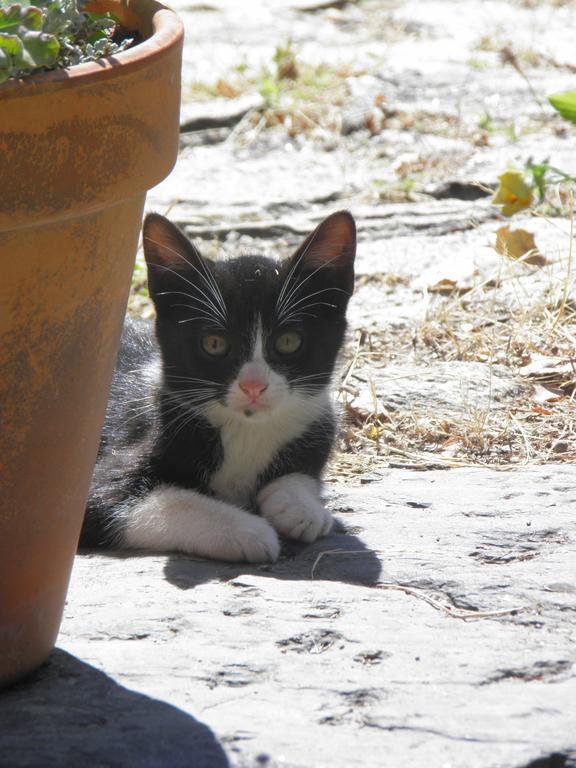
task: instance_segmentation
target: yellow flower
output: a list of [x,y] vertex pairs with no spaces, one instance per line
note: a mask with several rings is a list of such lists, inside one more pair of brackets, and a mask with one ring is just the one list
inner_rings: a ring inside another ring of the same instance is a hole
[[378,440],[383,430],[379,427],[373,424],[366,426],[365,432],[367,437],[372,440]]
[[492,200],[492,204],[502,206],[502,213],[506,216],[511,216],[519,211],[526,209],[531,205],[533,198],[532,188],[526,183],[521,172],[512,170],[504,173],[499,177],[499,186]]

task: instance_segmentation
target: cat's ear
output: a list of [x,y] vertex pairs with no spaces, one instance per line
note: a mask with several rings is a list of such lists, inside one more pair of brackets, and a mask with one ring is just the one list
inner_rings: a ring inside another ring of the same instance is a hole
[[156,304],[159,296],[166,291],[178,281],[180,276],[185,274],[188,279],[193,279],[198,270],[199,264],[202,260],[200,253],[179,228],[164,217],[155,213],[151,213],[146,216],[143,226],[143,247],[148,269],[148,286],[150,295]]
[[354,283],[354,262],[356,250],[356,228],[354,219],[348,211],[343,210],[335,213],[326,218],[306,239],[292,257],[293,262],[304,272],[316,271],[324,268],[336,271],[339,283],[350,295],[353,291]]

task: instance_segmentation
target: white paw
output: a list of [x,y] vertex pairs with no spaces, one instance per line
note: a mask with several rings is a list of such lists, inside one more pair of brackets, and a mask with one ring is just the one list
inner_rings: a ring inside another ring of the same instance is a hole
[[190,490],[169,486],[159,486],[127,510],[124,521],[124,541],[126,547],[162,551],[178,551],[193,555],[226,561],[273,562],[278,558],[280,550],[278,535],[274,529],[266,520],[233,506]]
[[277,533],[267,521],[255,515],[244,513],[241,519],[234,520],[233,524],[215,533],[210,549],[206,554],[210,557],[217,559],[235,562],[242,561],[253,563],[273,562],[277,560],[280,552],[280,545]]
[[277,479],[263,488],[258,495],[258,501],[262,516],[278,531],[289,538],[298,539],[309,543],[326,534],[330,531],[333,522],[331,514],[323,505],[318,497],[318,482],[312,478],[301,474],[291,474]]

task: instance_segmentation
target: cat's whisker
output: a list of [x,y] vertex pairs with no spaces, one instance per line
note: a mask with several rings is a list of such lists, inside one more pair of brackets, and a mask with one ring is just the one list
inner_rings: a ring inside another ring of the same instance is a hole
[[[179,295],[184,296],[188,299],[207,308],[211,316],[217,317],[221,321],[223,325],[226,325],[226,318],[208,295],[198,286],[191,283],[190,284],[201,296],[194,296],[191,294],[184,291],[161,291],[156,295],[161,296]],[[180,275],[185,282],[189,282],[186,280]]]
[[[299,303],[309,297],[311,297],[323,292],[336,291],[344,293],[346,292],[344,290],[335,286],[329,286],[331,287],[324,288],[318,291],[311,293],[307,293],[300,297],[297,302],[294,302],[290,299],[285,303],[285,307],[289,307]],[[306,280],[304,280],[296,286],[296,289],[299,290]],[[308,277],[310,277],[315,273],[311,273],[313,274]]]
[[282,323],[286,324],[286,323],[299,321],[302,317],[308,317],[317,318],[318,316],[312,313],[303,311],[315,306],[322,306],[335,307],[332,304],[323,302],[317,302],[302,308],[302,309],[290,313],[282,319]]
[[320,379],[324,379],[331,376],[332,371],[325,371],[327,372],[311,374],[294,378],[290,380],[292,384],[299,383],[308,380]]
[[203,278],[213,297],[219,305],[224,315],[227,316],[227,308],[216,280],[213,274],[206,264],[204,259],[200,258],[200,262],[204,275],[202,275],[196,267],[182,254],[177,254]]
[[[157,294],[158,296],[175,295],[181,295],[206,308],[210,317],[213,317],[219,321],[224,328],[226,325],[226,318],[218,308],[206,294],[197,286],[190,284],[200,292],[203,298],[198,297],[183,291],[164,291]],[[197,306],[197,310],[202,311]]]
[[218,392],[220,388],[219,386],[209,385],[200,386],[194,385],[196,386],[183,389],[173,390],[170,392],[163,394],[163,397],[167,399],[178,400],[182,400],[186,398],[194,397],[196,395],[205,394],[209,393],[214,394]]
[[336,308],[336,306],[330,302],[312,302],[300,308],[295,310],[296,313],[318,306],[325,306],[331,308]]
[[298,312],[296,313],[292,313],[284,318],[282,321],[283,324],[299,322],[303,322],[304,318],[309,317],[307,318],[312,318],[317,319],[319,316],[311,313],[303,312]]
[[139,403],[146,400],[153,401],[157,397],[157,393],[151,394],[136,398],[132,398],[122,401],[122,405],[129,407],[131,403]]
[[322,269],[328,266],[337,259],[335,256],[334,258],[323,262],[314,270],[303,279],[296,283],[286,296],[281,306],[277,308],[277,317],[282,320],[282,316],[289,307],[292,300],[305,283],[313,277]]
[[[204,321],[207,319],[204,317],[198,316],[184,319],[178,321],[178,324],[182,324],[195,321]],[[223,326],[218,322],[212,321],[212,327],[218,329],[225,330]]]
[[224,315],[227,317],[227,308],[219,287],[217,282],[213,274],[207,266],[203,259],[201,259],[201,263],[209,282],[212,286],[212,294],[216,300],[219,304]]
[[186,407],[196,402],[207,398],[212,399],[218,394],[212,389],[207,389],[205,390],[192,391],[185,393],[178,397],[172,397],[170,400],[171,403],[176,403],[185,407]]
[[129,402],[135,402],[135,403],[132,407],[127,403],[125,404],[130,412],[135,412],[137,408],[142,409],[142,412],[156,407],[157,403],[152,400],[147,403],[139,403],[132,401]]
[[[151,410],[154,411],[158,408],[156,404],[152,404],[142,409],[142,410],[135,413],[131,412],[129,417],[124,419],[123,422],[124,425],[128,424],[139,418],[141,418],[150,412]],[[172,407],[173,408],[177,407],[176,404],[173,404]]]
[[142,368],[140,367],[141,368],[130,369],[122,372],[126,375],[138,374],[140,377],[142,373]]
[[296,301],[293,300],[298,296],[298,291],[295,291],[284,304],[279,315],[277,315],[279,322],[283,322],[286,315],[296,308],[301,304],[310,298],[312,298],[318,293],[306,294],[303,295]]
[[[182,384],[192,384],[190,385],[203,384],[208,385],[217,388],[222,386],[222,383],[201,379],[187,378],[189,377],[166,377],[165,380],[167,384],[181,385]],[[181,391],[179,390],[173,390],[176,391]]]
[[292,266],[283,285],[276,304],[276,313],[280,312],[280,306],[286,290],[294,274],[304,258],[307,254],[313,242],[314,238],[311,236],[309,241],[303,249],[301,253]]
[[191,304],[178,303],[170,305],[173,308],[184,308],[191,309],[200,313],[200,315],[178,321],[179,324],[194,321],[196,320],[204,322],[209,321],[216,328],[223,330],[225,330],[221,322],[208,311]]
[[127,418],[124,419],[122,423],[127,424],[143,416],[147,413],[148,413],[148,409],[145,410],[137,413],[132,414]]
[[213,393],[200,393],[195,397],[189,397],[181,399],[177,401],[173,401],[166,403],[164,407],[172,408],[174,406],[182,408],[187,410],[197,404],[206,400],[214,399]]
[[[204,309],[200,306],[180,303],[171,305],[172,308],[177,307],[190,309],[200,313],[201,317],[197,318],[198,319],[210,322],[216,327],[223,330],[226,328],[219,317],[215,316],[211,310]],[[188,318],[184,320],[178,322],[187,322]]]
[[[162,395],[155,394],[147,397],[141,398],[140,400],[149,399],[153,401],[145,405],[139,406],[144,409],[155,408],[159,404],[157,403],[188,402],[192,396],[201,394],[203,395],[209,393],[214,395],[215,387],[205,387],[200,389],[198,388],[162,393]],[[139,399],[135,399],[126,402],[127,405],[132,402],[137,403]]]
[[331,287],[323,289],[310,293],[306,294],[296,301],[290,303],[285,309],[291,310],[295,308],[300,304],[305,301],[323,293],[327,292],[336,291],[344,293],[346,292],[344,290],[336,287]]
[[217,400],[221,397],[221,393],[213,389],[206,389],[208,390],[192,391],[185,393],[179,397],[173,397],[166,400],[165,407],[171,408],[173,405],[184,410],[188,410],[206,402]]
[[191,413],[195,415],[196,411],[179,405],[176,409],[172,409],[163,414],[163,428],[170,431],[174,425],[179,424],[184,420],[187,420]]
[[[172,420],[165,425],[166,430],[170,433],[174,426],[177,426],[176,430],[172,432],[171,437],[173,439],[181,431],[192,422],[202,416],[202,403],[194,409],[185,409],[186,416],[179,422],[182,413],[178,413],[177,416],[172,418]],[[204,401],[204,404],[208,402],[211,398]]]
[[330,374],[332,369],[326,369],[328,370],[315,372],[311,374],[306,374],[302,376],[297,377],[298,379],[302,379],[315,377],[322,376]]
[[[212,300],[211,296],[204,291],[203,291],[201,287],[187,279],[180,273],[165,265],[151,264],[150,262],[149,266],[155,266],[164,269],[182,280],[200,294],[205,299],[204,304],[210,307],[213,312],[221,318],[224,324],[226,324],[226,316]],[[184,293],[182,294],[197,301],[200,299],[189,294]],[[156,295],[167,295],[172,292],[160,292]],[[212,289],[208,286],[211,291]]]
[[309,246],[309,244],[304,252],[298,257],[292,266],[281,288],[281,290],[276,303],[276,315],[279,312],[286,292],[291,281]]
[[184,379],[179,382],[172,382],[177,387],[171,389],[167,395],[178,396],[184,393],[200,391],[214,391],[222,386],[216,382],[199,380],[197,381],[187,381]]
[[221,382],[217,382],[212,380],[208,380],[194,377],[168,374],[164,378],[166,382],[178,382],[196,384],[205,384],[212,385],[216,387],[222,386]]
[[[218,285],[213,275],[201,257],[200,258],[200,264],[202,265],[203,273],[178,250],[169,247],[163,242],[161,243],[146,235],[146,240],[171,252],[179,257],[201,277],[217,302],[220,306],[225,324],[227,319],[227,309]],[[183,276],[168,267],[164,265],[154,265],[163,267],[173,272],[184,279]]]
[[182,402],[169,404],[162,409],[162,417],[165,428],[169,428],[173,424],[179,421],[183,417],[187,417],[190,413],[194,413],[196,407],[212,399],[211,397],[206,395],[193,403],[186,404]]

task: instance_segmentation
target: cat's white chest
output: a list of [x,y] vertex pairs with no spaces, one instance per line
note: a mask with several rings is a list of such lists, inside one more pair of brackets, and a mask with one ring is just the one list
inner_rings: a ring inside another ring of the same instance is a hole
[[258,477],[270,463],[271,459],[281,447],[286,437],[280,437],[277,429],[266,429],[268,425],[248,424],[233,420],[223,426],[221,430],[221,440],[223,452],[223,460],[219,469],[212,478],[210,484],[211,490],[219,497],[237,505],[243,505],[247,503]]
[[219,498],[239,506],[245,505],[249,502],[258,478],[274,459],[283,446],[304,434],[309,425],[328,407],[328,399],[323,392],[319,397],[310,399],[307,408],[288,408],[269,420],[252,422],[244,419],[230,418],[220,423],[220,435],[223,453],[223,462],[210,481],[210,488]]

